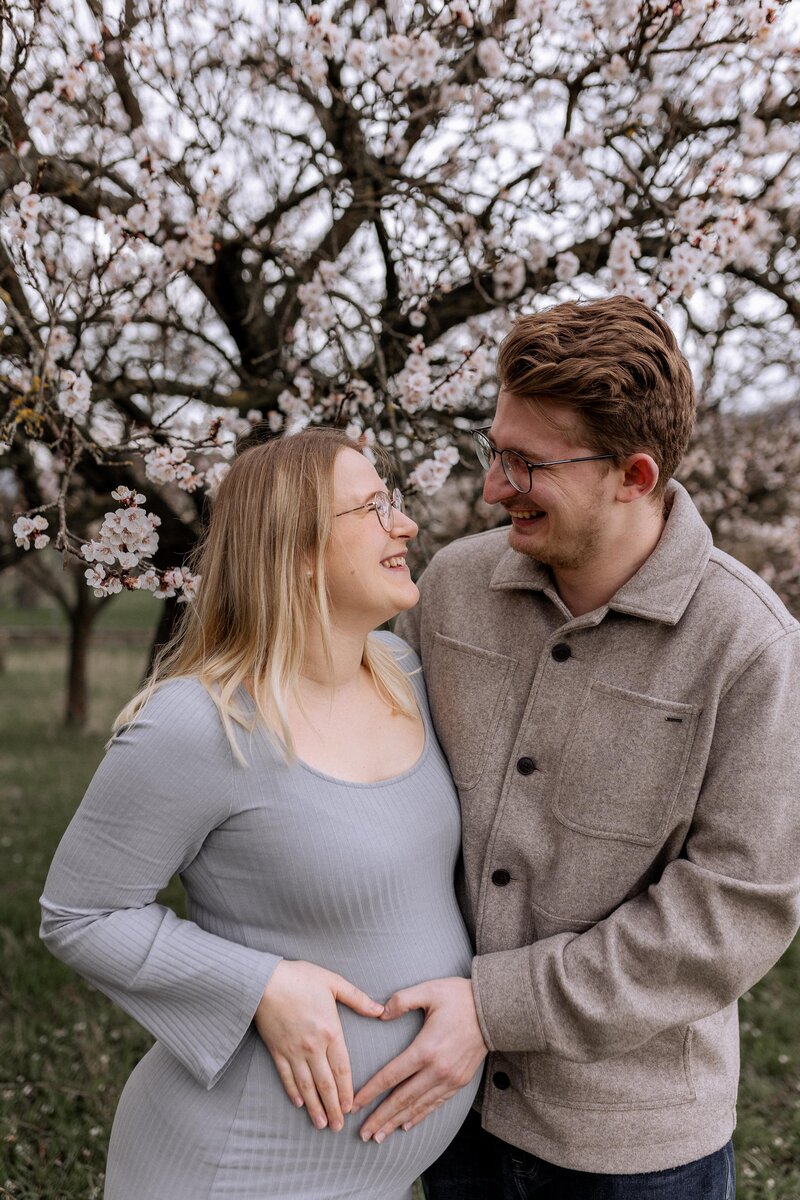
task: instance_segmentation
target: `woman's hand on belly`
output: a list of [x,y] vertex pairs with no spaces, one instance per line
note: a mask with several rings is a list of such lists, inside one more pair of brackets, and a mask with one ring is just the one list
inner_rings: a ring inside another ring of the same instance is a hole
[[361,1137],[365,1141],[372,1137],[380,1143],[396,1128],[410,1129],[471,1081],[488,1052],[479,1024],[470,980],[456,977],[430,981],[395,993],[386,1004],[382,1019],[391,1020],[415,1009],[425,1010],[424,1026],[409,1047],[385,1066],[358,1091],[352,1110],[357,1113],[385,1090],[394,1089],[370,1116],[361,1129]]
[[353,1102],[353,1087],[350,1062],[336,1005],[338,1001],[363,1016],[377,1018],[383,1014],[383,1007],[341,976],[309,962],[283,960],[274,970],[254,1016],[256,1029],[271,1055],[288,1096],[297,1107],[305,1106],[312,1122],[319,1128],[343,1129],[344,1113],[349,1112]]

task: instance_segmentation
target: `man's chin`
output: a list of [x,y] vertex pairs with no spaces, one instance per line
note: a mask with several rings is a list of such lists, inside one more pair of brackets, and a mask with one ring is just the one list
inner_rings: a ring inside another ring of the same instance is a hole
[[537,543],[536,539],[511,525],[508,532],[508,545],[513,550],[544,563],[548,562],[546,543],[541,540]]

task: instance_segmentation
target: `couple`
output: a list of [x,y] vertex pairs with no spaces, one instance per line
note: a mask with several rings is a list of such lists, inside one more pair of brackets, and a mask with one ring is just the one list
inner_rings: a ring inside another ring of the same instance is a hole
[[[618,298],[560,305],[517,321],[499,352],[499,401],[490,427],[474,435],[488,502],[505,507],[512,525],[461,540],[437,554],[416,589],[403,559],[416,527],[356,445],[340,432],[314,430],[244,449],[220,488],[202,554],[200,595],[151,682],[121,715],[113,742],[55,857],[42,900],[46,944],[139,1020],[158,1039],[126,1084],[114,1123],[107,1171],[106,1200],[405,1200],[421,1172],[429,1200],[731,1200],[738,1059],[736,1000],[771,967],[797,930],[800,629],[765,583],[715,547],[688,494],[671,479],[691,434],[694,403],[690,370],[665,322],[639,302]],[[187,890],[188,921],[157,903],[157,892],[177,870]],[[372,631],[399,612],[401,637]]]

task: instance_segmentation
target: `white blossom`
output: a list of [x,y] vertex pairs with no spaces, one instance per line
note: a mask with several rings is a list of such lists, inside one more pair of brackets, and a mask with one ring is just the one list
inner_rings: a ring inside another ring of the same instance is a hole
[[58,376],[56,401],[59,409],[68,418],[79,420],[85,417],[89,411],[92,386],[91,380],[86,372],[82,371],[78,374],[69,369],[62,369]]
[[580,268],[580,261],[574,253],[568,251],[560,254],[556,257],[555,276],[560,282],[567,282],[574,278],[577,274]]
[[88,568],[84,573],[87,585],[92,588],[96,597],[101,598],[120,593],[123,586],[118,576],[106,574],[104,567],[100,566],[95,568]]
[[214,494],[223,480],[230,470],[230,463],[218,462],[213,464],[205,472],[204,479],[205,485],[210,494]]
[[48,522],[40,513],[31,518],[24,516],[17,519],[12,527],[16,545],[26,550],[30,550],[32,541],[35,549],[42,549],[49,543],[50,539],[43,531],[48,528]]
[[506,68],[506,61],[498,42],[493,38],[487,38],[479,42],[477,50],[477,58],[486,75],[493,79],[500,76]]

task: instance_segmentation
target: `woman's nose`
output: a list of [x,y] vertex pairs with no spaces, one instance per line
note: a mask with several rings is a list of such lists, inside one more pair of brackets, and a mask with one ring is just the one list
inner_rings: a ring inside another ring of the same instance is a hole
[[418,525],[408,513],[395,510],[392,534],[397,537],[409,540],[415,537],[418,532]]

